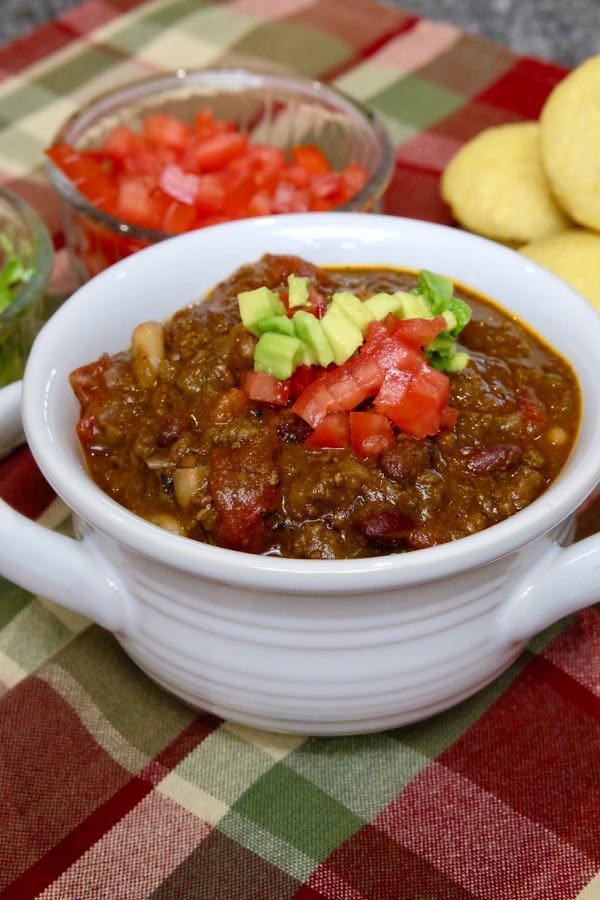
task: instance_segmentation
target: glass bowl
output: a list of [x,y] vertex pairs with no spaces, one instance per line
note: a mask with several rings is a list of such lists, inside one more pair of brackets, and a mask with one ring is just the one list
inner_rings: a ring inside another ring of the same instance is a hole
[[[352,162],[367,169],[368,179],[359,191],[336,209],[368,211],[375,209],[392,176],[394,161],[393,146],[381,122],[367,109],[333,88],[317,81],[297,77],[236,68],[213,68],[191,71],[181,71],[140,81],[103,95],[68,119],[56,135],[53,145],[65,143],[79,150],[92,150],[98,147],[117,125],[124,125],[139,133],[144,118],[150,114],[168,114],[191,124],[199,110],[210,108],[216,120],[229,120],[254,143],[266,144],[286,151],[299,144],[316,144],[324,153],[333,169],[340,170]],[[117,218],[100,209],[83,196],[57,166],[48,161],[49,177],[61,200],[67,245],[76,276],[81,283],[132,252],[172,236],[166,232],[140,227]]]
[[17,380],[22,376],[26,359],[34,339],[45,320],[47,289],[52,270],[54,256],[51,238],[40,217],[26,201],[5,189],[0,189],[0,281],[5,277],[12,260],[18,259],[28,274],[27,280],[18,280],[10,291],[10,302],[4,307],[7,295],[3,295],[3,308],[0,314],[0,387]]

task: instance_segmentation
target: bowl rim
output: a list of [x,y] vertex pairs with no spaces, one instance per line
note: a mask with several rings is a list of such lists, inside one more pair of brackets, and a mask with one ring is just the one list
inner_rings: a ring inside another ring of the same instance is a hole
[[[377,166],[365,185],[349,200],[337,207],[335,211],[347,211],[364,207],[368,203],[375,203],[383,194],[393,175],[395,155],[394,145],[381,119],[373,110],[335,86],[321,80],[249,66],[216,65],[192,69],[179,69],[133,80],[126,84],[98,94],[81,108],[70,115],[57,130],[50,146],[63,142],[71,143],[70,137],[73,129],[84,128],[88,120],[98,111],[108,113],[119,100],[135,90],[144,89],[144,95],[151,95],[154,91],[206,83],[222,82],[223,87],[232,86],[236,90],[247,88],[274,85],[298,91],[304,96],[317,95],[341,108],[372,130],[374,138],[379,147],[380,155]],[[94,206],[73,184],[50,159],[46,157],[45,164],[49,179],[61,199],[69,203],[79,212],[89,216],[112,231],[121,233],[125,237],[145,243],[154,243],[171,238],[173,234],[129,223]],[[241,79],[247,79],[251,84],[241,84]]]
[[[597,408],[584,402],[582,421],[589,428],[584,450],[580,452],[581,430],[570,458],[583,452],[585,465],[569,465],[568,483],[562,472],[537,500],[507,519],[459,540],[416,551],[355,559],[311,560],[259,555],[209,545],[169,533],[124,508],[101,491],[81,465],[82,478],[74,479],[48,423],[47,412],[56,382],[56,368],[43,358],[44,336],[50,337],[47,348],[61,334],[62,322],[74,305],[83,307],[89,292],[104,290],[131,269],[135,279],[149,257],[162,264],[176,248],[185,249],[206,240],[221,240],[225,246],[242,239],[245,228],[267,233],[287,228],[299,234],[311,228],[328,230],[344,236],[348,229],[356,236],[380,229],[410,229],[421,243],[447,239],[451,249],[458,241],[466,250],[495,256],[498,266],[535,278],[540,295],[556,292],[570,309],[576,308],[584,333],[600,334],[600,318],[595,310],[563,280],[512,250],[487,239],[439,224],[394,216],[368,213],[329,212],[279,215],[225,223],[190,232],[142,250],[107,269],[81,287],[46,325],[30,356],[24,379],[23,408],[25,429],[34,457],[57,493],[82,520],[132,551],[171,567],[218,582],[292,593],[341,593],[383,590],[432,581],[467,571],[507,555],[564,524],[595,487],[600,476],[600,457],[591,451],[600,439],[600,415]],[[589,386],[600,365],[597,355],[584,369]],[[573,364],[579,378],[584,368]],[[58,386],[59,397],[68,388]]]
[[25,199],[8,189],[0,186],[0,197],[13,207],[21,218],[31,236],[34,251],[32,259],[34,270],[32,277],[20,287],[13,301],[0,314],[0,325],[6,324],[13,319],[17,319],[24,315],[31,302],[45,290],[50,280],[54,261],[54,246],[48,230],[40,215]]

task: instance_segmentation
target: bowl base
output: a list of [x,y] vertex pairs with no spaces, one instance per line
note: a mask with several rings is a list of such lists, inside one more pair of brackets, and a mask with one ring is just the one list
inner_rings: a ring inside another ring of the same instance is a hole
[[259,711],[255,713],[205,700],[200,702],[197,696],[156,675],[137,659],[128,648],[123,648],[141,670],[157,684],[199,712],[207,712],[226,720],[250,727],[282,734],[298,734],[314,736],[338,736],[379,732],[414,723],[442,712],[471,697],[499,677],[522,653],[526,645],[520,643],[512,648],[514,652],[506,658],[502,665],[476,683],[432,703],[366,718],[339,721],[331,720],[298,720],[265,714]]

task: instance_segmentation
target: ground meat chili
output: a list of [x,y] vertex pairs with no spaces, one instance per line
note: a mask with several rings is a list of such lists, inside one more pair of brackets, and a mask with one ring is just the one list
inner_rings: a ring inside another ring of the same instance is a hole
[[[263,286],[281,290],[289,274],[308,275],[314,293],[327,302],[335,291],[348,290],[361,297],[413,288],[416,275],[402,271],[369,268],[319,269],[299,258],[267,255],[254,264],[243,267],[214,289],[204,302],[179,311],[164,326],[150,325],[157,354],[128,351],[99,359],[71,374],[71,382],[82,406],[77,431],[91,476],[114,500],[153,523],[205,543],[252,552],[296,558],[358,558],[424,548],[475,533],[514,514],[537,498],[558,474],[569,455],[579,423],[580,397],[577,381],[567,363],[518,322],[483,298],[457,289],[473,309],[473,317],[460,336],[460,345],[471,357],[465,369],[450,376],[450,407],[459,411],[456,423],[420,440],[393,427],[393,436],[378,455],[362,458],[350,447],[331,449],[310,446],[311,426],[292,411],[294,392],[284,406],[251,400],[242,388],[243,374],[251,371],[257,338],[240,323],[237,293]],[[358,407],[368,412],[370,400]]]

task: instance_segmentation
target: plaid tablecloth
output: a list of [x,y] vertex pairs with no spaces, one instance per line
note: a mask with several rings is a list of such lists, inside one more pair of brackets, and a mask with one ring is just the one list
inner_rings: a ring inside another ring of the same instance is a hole
[[[5,581],[0,586],[0,897],[18,900],[136,900],[148,897],[175,900],[455,900],[474,897],[489,900],[592,900],[600,897],[600,611],[592,607],[539,635],[515,665],[491,686],[452,710],[416,725],[365,737],[309,738],[264,733],[194,712],[153,684],[128,660],[110,633]],[[440,171],[461,143],[487,125],[532,118],[565,70],[536,59],[515,57],[508,49],[372,0],[154,0],[91,0],[24,41],[0,51],[0,180],[32,201],[51,225],[59,252],[55,283],[65,289],[69,282],[57,209],[43,172],[42,151],[65,116],[103,90],[153,71],[221,62],[264,62],[330,80],[383,116],[397,146],[397,168],[385,201],[386,212],[445,222],[450,218],[437,190]],[[0,466],[0,495],[49,526],[69,530],[69,521],[22,447]],[[595,531],[598,521],[588,513],[580,528]]]

